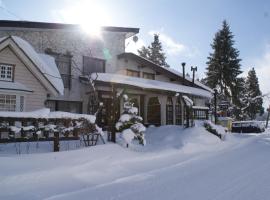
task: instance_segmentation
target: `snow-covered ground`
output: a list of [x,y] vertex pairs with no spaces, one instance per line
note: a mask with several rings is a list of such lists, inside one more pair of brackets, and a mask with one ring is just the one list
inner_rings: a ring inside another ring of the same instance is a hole
[[37,199],[55,200],[84,199],[107,199],[126,199],[130,200],[151,199],[159,200],[175,199],[196,200],[200,199],[211,200],[246,199],[261,200],[270,198],[270,155],[270,133],[241,135],[234,134],[226,135],[226,140],[222,141],[217,137],[207,132],[200,125],[194,128],[186,129],[176,126],[164,126],[157,128],[149,128],[146,133],[147,146],[140,148],[128,149],[116,144],[109,143],[92,147],[55,153],[21,154],[21,155],[5,153],[0,154],[0,199],[24,199],[28,200]]

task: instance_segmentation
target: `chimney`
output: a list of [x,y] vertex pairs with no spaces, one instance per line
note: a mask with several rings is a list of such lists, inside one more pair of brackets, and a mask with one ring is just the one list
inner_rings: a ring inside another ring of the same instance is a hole
[[194,86],[195,77],[195,73],[197,70],[197,66],[195,67],[191,66],[191,70],[193,73],[193,75],[192,82]]
[[182,67],[183,81],[183,86],[185,83],[185,67],[186,63],[184,62],[182,63]]

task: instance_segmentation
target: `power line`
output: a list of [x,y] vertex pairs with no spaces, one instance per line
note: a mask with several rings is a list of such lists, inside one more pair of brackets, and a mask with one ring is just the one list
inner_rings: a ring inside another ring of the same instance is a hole
[[16,14],[5,7],[6,6],[0,5],[0,8],[5,11],[9,14],[17,18],[22,21],[24,19],[22,18]]

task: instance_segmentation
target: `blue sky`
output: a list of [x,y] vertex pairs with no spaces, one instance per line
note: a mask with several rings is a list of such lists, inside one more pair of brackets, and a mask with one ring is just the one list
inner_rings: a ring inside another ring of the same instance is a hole
[[[82,17],[85,19],[90,18],[89,22],[102,18],[101,25],[136,27],[140,27],[139,41],[135,44],[129,43],[127,48],[134,51],[134,48],[143,44],[148,45],[152,40],[152,33],[158,32],[163,43],[167,56],[167,60],[171,67],[180,69],[180,62],[186,62],[188,66],[194,65],[199,67],[198,75],[200,78],[204,76],[207,58],[211,49],[210,44],[216,32],[221,26],[223,19],[227,20],[235,37],[235,47],[239,49],[242,67],[242,70],[246,72],[250,67],[254,67],[257,71],[263,92],[267,92],[270,87],[270,81],[267,80],[270,75],[270,65],[270,1],[232,0],[207,0],[203,1],[187,0],[125,0],[103,0],[93,1],[79,0],[75,1],[71,0],[26,0],[22,1],[16,0],[2,0],[1,5],[6,8],[0,10],[0,19],[6,19],[57,22],[78,23]],[[90,12],[96,15],[89,17]]]

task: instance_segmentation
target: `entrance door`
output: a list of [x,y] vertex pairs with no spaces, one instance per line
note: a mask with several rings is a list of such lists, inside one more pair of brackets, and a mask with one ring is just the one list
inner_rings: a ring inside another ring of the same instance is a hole
[[160,125],[161,117],[161,113],[160,104],[158,98],[159,97],[152,97],[151,99],[150,97],[147,107],[147,118],[148,124],[153,125],[158,125],[158,126]]
[[[118,100],[115,102],[112,101],[112,98],[102,98],[101,101],[103,104],[102,108],[97,117],[97,122],[98,126],[99,126],[107,130],[111,128],[112,128],[113,125],[114,127],[116,120],[117,122],[120,116],[120,107],[119,100]],[[116,109],[114,112],[113,107],[113,103],[116,103]],[[115,119],[113,119],[113,115],[115,111]]]

